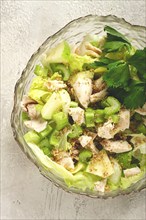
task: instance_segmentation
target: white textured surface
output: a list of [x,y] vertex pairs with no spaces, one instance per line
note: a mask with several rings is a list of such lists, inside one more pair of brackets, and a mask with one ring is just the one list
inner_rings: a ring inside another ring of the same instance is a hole
[[48,36],[54,33],[72,19],[88,14],[95,14],[102,15],[113,14],[124,18],[131,23],[136,24],[145,25],[146,17],[145,18],[146,10],[145,1],[141,0],[133,1],[134,0],[124,1],[117,0],[89,1],[25,1],[21,0],[17,1],[9,1],[3,0],[1,9],[2,15],[2,54],[2,66],[1,70],[2,86],[1,91],[2,103],[1,107],[2,111],[2,119],[1,160],[1,178],[2,182],[1,199],[2,204],[1,215],[1,220],[8,219],[27,219],[62,219],[60,220],[68,219],[106,219],[117,220],[115,219],[144,220],[146,217],[145,208],[145,193],[143,192],[137,194],[110,199],[105,201],[100,199],[96,200],[76,195],[72,195],[58,189],[42,176],[39,173],[37,169],[26,157],[21,151],[13,139],[10,124],[10,118],[13,102],[13,91],[16,80],[19,78],[22,71],[31,55]]

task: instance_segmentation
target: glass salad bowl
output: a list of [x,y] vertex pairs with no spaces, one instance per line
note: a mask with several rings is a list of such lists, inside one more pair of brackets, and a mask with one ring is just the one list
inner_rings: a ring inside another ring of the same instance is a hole
[[47,168],[37,156],[26,143],[23,137],[26,131],[26,128],[22,120],[21,116],[22,110],[20,105],[23,95],[27,94],[31,81],[34,76],[33,72],[35,67],[40,61],[50,48],[55,46],[64,39],[72,46],[77,45],[81,42],[84,36],[89,33],[96,34],[99,36],[103,36],[103,30],[105,25],[109,25],[116,29],[120,32],[124,34],[127,38],[131,40],[132,45],[139,49],[143,48],[146,44],[146,40],[145,36],[146,32],[146,28],[142,26],[132,25],[124,20],[124,19],[109,15],[110,16],[105,16],[87,15],[89,16],[82,17],[72,21],[56,33],[48,38],[39,48],[32,56],[28,62],[26,68],[24,69],[20,78],[17,82],[15,87],[14,98],[14,105],[11,117],[11,123],[13,131],[14,137],[19,145],[23,151],[27,156],[39,169],[40,173],[44,175],[48,179],[53,182],[57,186],[63,188],[65,191],[84,195],[97,198],[103,198],[114,197],[118,195],[125,194],[130,194],[128,193],[139,191],[145,188],[146,184],[146,177],[140,180],[125,190],[118,189],[118,190],[103,193],[86,190],[84,192],[80,190],[73,187],[69,188],[58,173],[54,174],[51,169]]

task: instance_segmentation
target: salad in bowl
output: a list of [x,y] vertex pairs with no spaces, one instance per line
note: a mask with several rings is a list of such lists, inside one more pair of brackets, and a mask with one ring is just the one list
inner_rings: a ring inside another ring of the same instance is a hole
[[103,25],[103,35],[92,33],[85,33],[81,41],[73,44],[62,38],[55,46],[48,49],[41,57],[33,69],[33,77],[27,91],[21,98],[21,113],[20,115],[24,129],[23,139],[34,156],[38,163],[45,171],[58,177],[59,181],[63,181],[66,187],[70,190],[73,188],[81,192],[91,192],[94,194],[104,195],[112,192],[126,190],[145,177],[146,167],[146,61],[146,48],[137,49],[125,35],[117,29],[108,25]]

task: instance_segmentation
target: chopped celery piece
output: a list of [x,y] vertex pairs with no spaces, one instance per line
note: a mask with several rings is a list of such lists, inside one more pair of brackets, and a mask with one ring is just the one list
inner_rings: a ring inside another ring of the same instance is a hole
[[60,112],[53,115],[53,120],[55,121],[56,125],[56,129],[59,130],[63,129],[63,128],[69,124],[68,119],[68,115],[67,114],[63,112]]
[[107,68],[105,67],[97,67],[94,71],[95,73],[102,74],[107,71]]
[[116,113],[119,112],[121,105],[119,101],[115,98],[111,96],[108,97],[108,98],[103,101],[102,102],[102,106],[106,107],[105,108],[104,111],[105,115],[111,115]]
[[141,123],[137,128],[137,131],[140,133],[144,133],[142,134],[146,135],[146,126],[145,125]]
[[27,120],[31,120],[30,119],[27,112],[22,112],[21,115],[23,121]]
[[138,121],[142,121],[142,118],[140,114],[136,113],[134,115],[134,119]]
[[94,127],[95,126],[94,119],[94,114],[95,114],[94,110],[90,111],[87,110],[85,113],[85,119],[86,127]]
[[46,147],[42,148],[42,149],[45,155],[50,156],[51,156],[51,153],[48,147]]
[[51,68],[52,68],[54,72],[57,72],[62,75],[64,81],[67,81],[69,79],[70,75],[70,71],[67,66],[66,66],[63,64],[51,64]]
[[50,134],[52,130],[52,127],[49,125],[47,125],[47,126],[44,130],[39,133],[39,135],[43,138],[44,138]]
[[53,114],[60,110],[62,107],[62,101],[59,94],[56,92],[54,92],[50,97],[46,104],[44,106],[41,112],[43,118],[48,120],[52,119]]
[[56,147],[57,148],[59,148],[60,139],[61,139],[59,131],[55,130],[54,130],[50,136],[49,143],[50,141],[50,145],[52,145]]
[[48,138],[44,138],[39,144],[38,146],[41,148],[45,148],[44,147],[50,148],[50,143]]
[[74,108],[72,107],[78,107],[78,103],[74,101],[71,101],[70,103],[70,107]]
[[123,169],[126,169],[131,167],[132,157],[133,153],[131,150],[130,152],[122,153],[118,154],[116,157],[117,160]]
[[95,110],[95,115],[94,119],[96,123],[100,123],[104,122],[104,118],[105,114],[104,116],[104,111],[100,109],[96,109],[98,110]]
[[146,171],[146,154],[143,154],[140,162],[140,166],[141,170]]
[[39,66],[41,65],[36,65],[36,66],[34,70],[35,75],[43,77],[46,76],[48,76],[48,69],[45,67]]
[[68,134],[68,137],[72,138],[76,138],[80,136],[83,132],[82,128],[78,125],[77,124],[73,124],[72,127],[72,132]]
[[116,114],[110,116],[113,122],[114,123],[118,123],[120,118],[120,116]]
[[79,158],[80,162],[87,163],[89,161],[93,154],[92,153],[92,152],[86,149],[82,151],[81,151],[79,155]]
[[34,131],[31,131],[27,132],[24,136],[25,141],[28,143],[32,143],[37,144],[41,141],[41,137],[37,134],[38,133]]

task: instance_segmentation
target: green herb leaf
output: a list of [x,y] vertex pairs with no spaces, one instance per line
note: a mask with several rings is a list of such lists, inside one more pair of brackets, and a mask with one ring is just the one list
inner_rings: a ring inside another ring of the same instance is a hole
[[114,62],[116,61],[105,57],[103,59],[102,57],[99,61],[95,61],[92,63],[85,63],[83,66],[83,68],[87,70],[92,69],[96,69],[98,67],[105,67],[109,64]]
[[134,66],[139,72],[141,77],[145,79],[146,79],[146,48],[142,49],[144,50],[137,50],[134,55],[129,58],[128,62],[129,64]]
[[108,65],[108,69],[109,68],[107,72],[103,75],[103,78],[106,83],[109,87],[115,87],[115,88],[119,87],[123,86],[121,87],[126,87],[128,84],[128,82],[130,78],[130,73],[128,64],[122,61],[118,61]]
[[107,41],[120,41],[128,43],[130,45],[131,45],[128,39],[122,34],[113,28],[109,26],[105,26],[104,30],[107,32]]
[[110,42],[106,42],[104,45],[104,51],[107,52],[111,52],[115,51],[120,50],[125,46],[128,47],[129,45],[127,43],[119,41],[108,41]]
[[130,109],[134,109],[140,107],[142,107],[144,104],[146,100],[146,92],[145,85],[143,84],[138,84],[134,86],[131,86],[130,91],[129,91],[124,99],[124,103],[126,107]]

